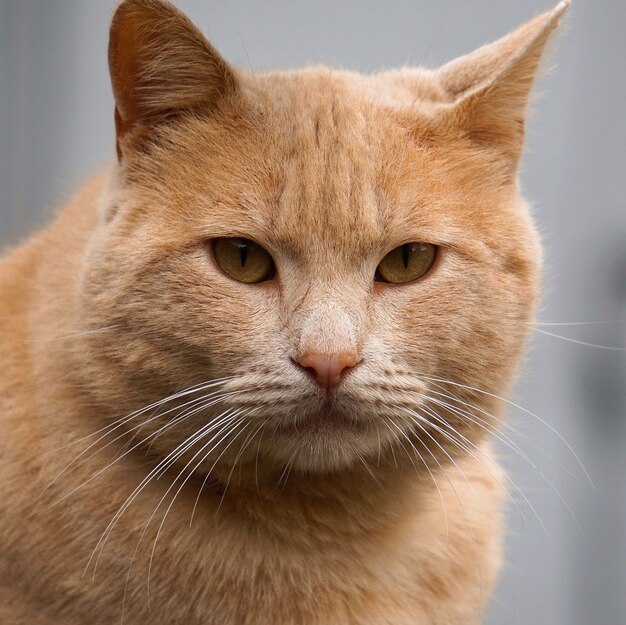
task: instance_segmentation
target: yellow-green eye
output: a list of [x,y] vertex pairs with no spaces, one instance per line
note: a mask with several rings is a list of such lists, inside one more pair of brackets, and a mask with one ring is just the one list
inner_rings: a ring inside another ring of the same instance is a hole
[[380,281],[397,284],[407,283],[416,280],[426,274],[433,265],[436,253],[436,246],[426,243],[407,243],[391,251],[383,258],[377,268],[375,279]]
[[246,238],[219,238],[214,241],[213,248],[215,258],[222,271],[235,280],[247,283],[257,283],[271,278],[274,273],[274,264],[271,255],[257,244]]

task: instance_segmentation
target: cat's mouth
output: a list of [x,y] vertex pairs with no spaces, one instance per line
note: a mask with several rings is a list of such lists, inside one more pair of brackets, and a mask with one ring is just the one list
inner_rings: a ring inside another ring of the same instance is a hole
[[289,424],[284,424],[279,429],[285,433],[307,436],[315,436],[332,434],[337,435],[352,433],[363,433],[367,427],[367,423],[353,415],[348,415],[329,405],[325,405],[324,407]]
[[376,455],[386,433],[378,431],[377,425],[372,419],[353,410],[343,410],[339,407],[325,404],[283,420],[276,430],[277,437],[269,453],[283,466],[294,466],[304,471],[334,471],[353,465],[360,457]]

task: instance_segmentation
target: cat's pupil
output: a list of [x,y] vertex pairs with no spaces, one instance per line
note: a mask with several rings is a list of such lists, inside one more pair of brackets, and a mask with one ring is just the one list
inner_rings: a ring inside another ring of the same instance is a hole
[[409,268],[408,267],[410,255],[410,248],[409,244],[404,244],[402,247],[402,258],[405,269]]
[[240,243],[239,247],[240,251],[240,257],[241,267],[244,267],[245,264],[248,256],[248,241],[244,239]]

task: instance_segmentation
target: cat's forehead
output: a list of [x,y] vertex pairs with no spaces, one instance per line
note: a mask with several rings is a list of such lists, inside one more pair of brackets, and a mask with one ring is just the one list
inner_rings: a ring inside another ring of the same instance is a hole
[[[428,187],[427,172],[419,174],[421,157],[419,148],[411,136],[411,127],[406,122],[406,111],[415,106],[416,96],[393,74],[371,77],[319,68],[269,75],[257,81],[257,98],[265,116],[266,152],[267,163],[274,173],[275,195],[266,207],[265,215],[275,236],[281,237],[286,245],[292,238],[295,246],[305,238],[329,242],[340,240],[345,251],[376,245],[403,221],[419,219],[414,205],[420,192],[425,193]],[[407,171],[412,172],[410,184],[406,184]]]
[[194,219],[180,224],[194,229],[199,222],[211,234],[250,237],[271,248],[278,248],[300,256],[315,250],[324,256],[340,254],[357,262],[366,253],[374,249],[379,253],[413,239],[443,243],[449,230],[460,226],[453,217],[455,204],[465,205],[470,192],[465,188],[448,185],[449,164],[459,157],[444,150],[427,148],[414,138],[414,129],[437,102],[437,89],[426,73],[392,72],[371,77],[321,68],[282,73],[250,76],[244,88],[245,102],[228,110],[224,119],[197,120],[178,131],[174,126],[167,138],[168,150],[159,151],[158,182],[151,178],[147,183],[164,194],[177,215],[182,210],[187,218],[193,208]]
[[425,111],[427,107],[450,100],[433,71],[419,68],[408,68],[391,70],[370,74],[363,74],[351,71],[334,69],[326,66],[317,66],[302,69],[246,75],[242,83],[243,89],[248,92],[253,100],[262,101],[265,106],[292,108],[296,104],[299,109],[290,111],[292,120],[300,113],[326,113],[329,120],[335,115],[349,115],[353,113],[364,115],[377,109],[404,111],[413,108]]

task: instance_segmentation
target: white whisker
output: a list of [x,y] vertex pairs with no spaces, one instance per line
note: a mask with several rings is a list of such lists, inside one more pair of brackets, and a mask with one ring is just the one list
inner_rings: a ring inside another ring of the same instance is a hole
[[[186,464],[161,498],[144,527],[136,546],[130,562],[126,580],[124,600],[134,561],[144,537],[153,519],[163,502],[178,480],[188,467],[217,437],[221,435],[220,439],[214,444],[209,453],[240,423],[243,417],[238,419],[240,413],[231,409],[224,413],[216,420],[208,425],[213,426],[208,428],[206,426],[184,441],[176,449],[180,451],[178,457],[200,440],[218,427],[223,426]],[[129,505],[132,501],[158,473],[153,470],[135,490],[125,502],[118,512],[119,516],[124,513],[124,506]],[[170,454],[160,462],[166,463],[172,454]],[[182,488],[177,491],[172,500],[171,505],[178,494]],[[98,562],[97,558],[94,568],[94,577]],[[190,473],[187,479],[193,474],[198,465]],[[92,557],[98,547],[96,544]],[[176,459],[169,463],[169,467]],[[103,542],[100,553],[104,547]],[[114,523],[109,532],[113,529]],[[101,540],[105,536],[104,532]],[[105,533],[109,530],[108,526]],[[224,430],[228,430],[225,434]]]
[[548,336],[561,339],[565,341],[584,346],[600,349],[611,351],[626,351],[626,347],[621,347],[602,345],[589,342],[569,337],[564,336],[538,328],[534,328],[534,332],[535,331]]
[[[181,420],[181,416],[167,423],[153,433],[141,440],[131,447],[121,455],[114,456],[114,459],[107,464],[82,483],[45,508],[42,512],[38,513],[35,517],[39,516],[60,503],[94,480],[124,457],[132,452],[141,446],[145,445],[146,441],[153,437],[158,435],[163,431],[172,427]],[[190,412],[185,413],[185,419],[197,413],[205,410],[210,406],[223,400],[220,398],[201,405]],[[129,433],[130,432],[126,432],[105,445],[99,450],[93,454],[89,458]],[[53,482],[58,479],[59,475]],[[137,428],[132,428],[131,431]]]
[[[473,423],[488,430],[491,435],[518,454],[534,468],[533,464],[521,448],[513,439],[503,432],[502,428],[509,429],[517,436],[523,439],[540,452],[548,457],[552,462],[557,463],[556,459],[531,438],[521,432],[506,421],[495,415],[450,393],[440,392],[429,388],[430,393],[448,399],[462,406],[452,405],[445,401],[439,400],[440,405],[452,412],[463,420],[465,415]],[[468,409],[475,410],[488,417],[498,423],[498,428],[494,427],[487,421]],[[576,475],[560,464],[561,469],[573,478],[579,481],[580,477]],[[435,402],[435,398],[422,394],[418,394],[429,401]],[[441,384],[433,383],[437,388],[444,389]]]
[[[83,462],[87,461],[111,445],[132,432],[136,432],[147,424],[159,418],[163,418],[170,413],[181,409],[187,406],[195,406],[202,404],[202,409],[209,407],[213,403],[201,404],[209,400],[214,403],[218,403],[231,394],[216,392],[203,397],[192,400],[180,406],[177,406],[163,413],[159,413],[153,416],[139,424],[130,428],[84,458]],[[39,496],[38,499],[63,475],[91,449],[99,442],[107,437],[116,429],[125,423],[121,423],[112,430],[105,433],[92,443],[79,454],[55,476],[53,480],[47,485]],[[152,434],[133,447],[129,452],[135,449],[146,441],[179,422],[184,415],[189,416],[190,413],[184,412],[173,420],[167,423],[156,432]],[[110,466],[126,454],[124,454],[119,458],[117,458],[106,467]],[[136,414],[131,418],[135,418],[140,414]]]
[[[403,438],[407,440],[428,472],[434,484],[441,502],[446,530],[446,541],[448,540],[449,530],[447,511],[443,495],[438,483],[428,464],[422,455],[413,443],[406,432],[395,423],[392,420],[391,424],[396,428]],[[417,470],[410,455],[409,458],[416,469]],[[384,423],[390,428],[389,424],[385,421]]]
[[186,439],[181,443],[169,454],[158,463],[132,492],[119,509],[107,526],[95,547],[89,560],[85,568],[84,575],[98,550],[99,554],[94,567],[93,577],[95,578],[98,560],[108,537],[119,519],[149,482],[160,472],[163,467],[169,465],[173,462],[198,440],[198,436],[202,436],[210,431],[235,418],[232,414],[232,408],[218,417],[218,419],[209,423]]
[[[248,436],[242,444],[240,450],[234,460],[221,496],[217,511],[219,513],[228,489],[232,475],[239,460],[247,447],[265,424],[267,420],[265,420],[252,432]],[[199,502],[202,491],[202,486],[196,499],[190,520],[190,527],[191,527],[198,502]],[[251,413],[249,412],[244,416],[248,417]]]
[[601,325],[621,325],[625,323],[622,321],[581,321],[579,322],[527,322],[528,325],[537,326],[578,326]]
[[[414,411],[408,411],[413,416],[412,420],[416,426],[428,436],[453,464],[459,472],[474,494],[475,494],[474,488],[458,465],[445,449],[428,431],[417,419],[426,423],[431,427],[441,430],[429,421]],[[440,468],[453,491],[457,500],[460,505],[469,527],[474,543],[476,539],[473,528],[468,516],[464,505],[452,481],[443,467],[430,448],[418,437],[433,459]]]
[[[148,603],[150,596],[150,579],[156,547],[167,517],[176,499],[186,484],[201,465],[219,444],[245,421],[247,414],[241,408],[237,414],[237,420],[229,429],[227,433],[223,435],[217,443],[213,445],[209,451],[204,454],[200,460],[189,472],[187,476],[182,482],[172,498],[165,512],[158,529],[156,535],[152,548],[149,562],[147,583]],[[205,480],[206,480],[221,458],[228,449],[247,428],[251,422],[245,422],[244,426],[226,446],[221,452],[207,473]],[[200,449],[184,467],[168,489],[155,510],[159,508],[163,500],[187,468],[197,456],[201,454],[211,442],[211,440]],[[240,416],[242,411],[244,416]]]
[[[483,420],[475,420],[470,417],[469,412],[467,417],[479,426],[483,428],[492,435],[515,451],[529,464],[548,485],[557,496],[562,503],[582,533],[582,529],[571,508],[553,483],[539,468],[530,458],[515,446],[515,448],[508,444],[504,439],[500,437],[498,431],[488,426],[488,424],[484,425],[479,422]],[[425,397],[430,401],[437,403],[451,409],[451,407],[447,403],[431,398]]]
[[529,415],[547,427],[551,431],[563,442],[574,457],[583,471],[587,479],[593,488],[595,488],[594,484],[584,465],[570,444],[554,427],[534,413],[520,405],[512,401],[485,390],[445,379],[421,374],[420,375],[426,379],[451,385],[479,393],[503,401]]
[[[473,458],[494,478],[497,483],[503,490],[508,491],[501,481],[486,464],[483,460],[475,455],[472,450],[473,449],[489,460],[489,458],[478,446],[457,430],[448,422],[433,411],[422,405],[421,409],[450,429],[457,436],[464,441],[464,443],[452,436],[446,436],[451,442]],[[505,473],[504,474],[507,479],[526,501],[531,509],[533,509],[532,505],[521,490],[509,475]],[[518,504],[515,499],[511,499],[527,527],[529,525],[526,516]]]

